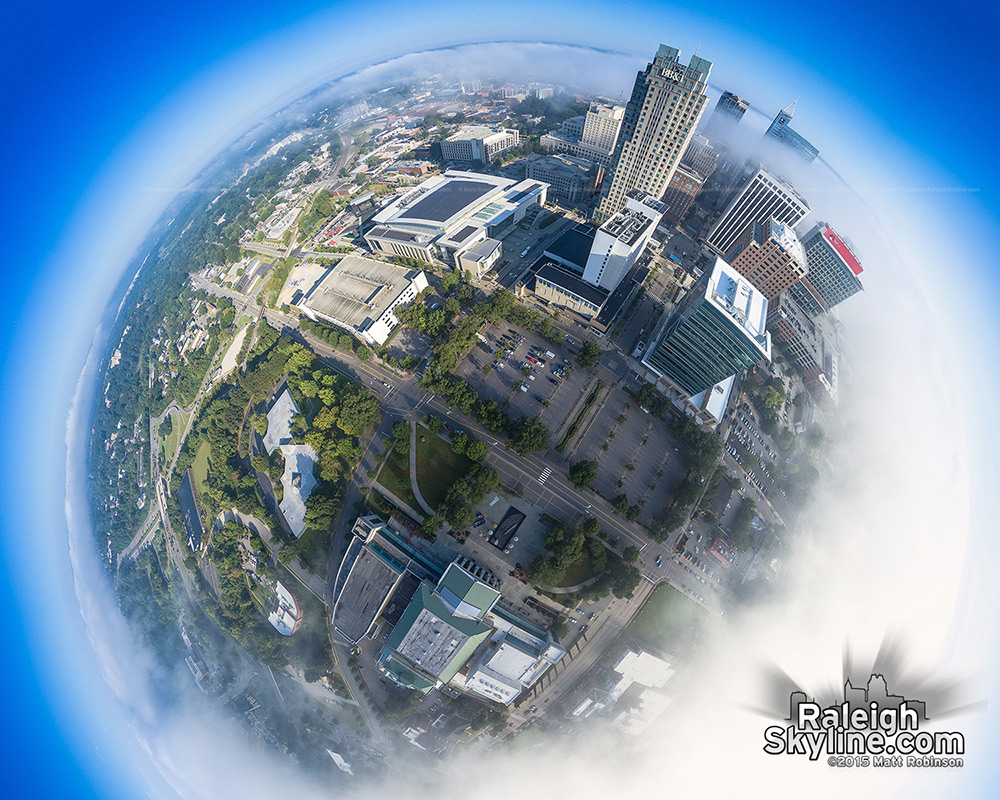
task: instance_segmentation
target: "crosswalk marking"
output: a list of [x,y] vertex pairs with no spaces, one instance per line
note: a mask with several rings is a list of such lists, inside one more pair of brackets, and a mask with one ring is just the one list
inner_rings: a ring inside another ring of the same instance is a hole
[[552,474],[552,470],[550,468],[546,467],[541,474],[537,479],[540,484],[544,484],[548,478]]

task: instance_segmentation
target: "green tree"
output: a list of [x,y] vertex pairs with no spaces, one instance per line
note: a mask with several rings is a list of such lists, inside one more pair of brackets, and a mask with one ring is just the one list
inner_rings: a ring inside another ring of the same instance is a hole
[[488,449],[485,443],[480,440],[471,440],[467,446],[465,451],[465,455],[472,460],[479,462],[483,461],[487,455]]
[[573,485],[579,489],[587,488],[597,476],[597,461],[585,460],[574,463],[569,470],[569,478]]
[[408,449],[410,440],[411,431],[411,427],[409,423],[403,420],[398,420],[392,423],[392,429],[393,437],[400,443],[404,444],[404,449]]
[[359,345],[355,353],[358,359],[364,362],[370,360],[371,356],[371,350],[367,346]]
[[438,530],[442,526],[443,522],[439,517],[433,515],[426,518],[421,527],[424,533],[428,534],[432,534]]
[[596,365],[600,359],[601,353],[600,348],[591,340],[586,340],[583,344],[576,356],[576,361],[578,365],[584,368],[590,368]]
[[268,426],[268,420],[266,415],[259,413],[255,413],[250,416],[250,423],[252,428],[262,437],[266,434]]
[[458,455],[465,454],[471,438],[463,432],[461,433],[453,433],[451,436],[451,450]]
[[622,557],[626,562],[631,564],[636,562],[640,556],[640,552],[638,548],[630,545],[625,548],[622,553]]
[[620,559],[616,557],[609,559],[608,579],[612,594],[616,597],[622,599],[630,599],[633,595],[641,580],[641,572],[635,567],[626,563]]
[[615,512],[619,514],[624,514],[628,508],[629,504],[627,495],[622,493],[614,497],[610,503]]
[[509,443],[512,449],[521,455],[527,455],[533,452],[547,449],[551,441],[550,432],[538,417],[522,417],[512,424],[509,439]]

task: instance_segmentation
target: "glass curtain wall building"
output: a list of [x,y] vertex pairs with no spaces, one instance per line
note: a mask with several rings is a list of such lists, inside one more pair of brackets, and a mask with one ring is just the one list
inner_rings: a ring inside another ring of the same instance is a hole
[[688,396],[693,396],[765,359],[770,360],[771,346],[770,335],[766,330],[767,300],[752,284],[721,259],[717,258],[700,291],[696,288],[691,291],[643,362],[650,369],[668,380]]

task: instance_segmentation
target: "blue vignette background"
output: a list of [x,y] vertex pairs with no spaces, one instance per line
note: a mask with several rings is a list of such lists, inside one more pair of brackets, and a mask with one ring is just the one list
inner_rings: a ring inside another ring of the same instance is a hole
[[[74,693],[102,676],[84,656],[88,637],[78,617],[50,618],[46,609],[73,586],[64,536],[65,422],[70,400],[95,328],[123,272],[164,205],[207,160],[258,119],[320,82],[356,67],[419,49],[493,40],[562,41],[635,53],[639,69],[661,40],[681,47],[685,58],[699,45],[713,64],[712,84],[745,90],[760,107],[777,108],[799,94],[825,113],[824,157],[838,169],[900,177],[902,202],[887,202],[882,221],[909,246],[938,248],[942,299],[963,329],[954,334],[982,357],[980,436],[972,438],[981,499],[998,483],[990,447],[997,403],[996,356],[1000,270],[996,257],[1000,210],[1000,173],[996,165],[998,107],[991,96],[999,76],[994,52],[1000,12],[985,3],[956,2],[927,8],[880,1],[819,9],[777,0],[763,12],[729,0],[714,3],[508,2],[501,20],[475,17],[467,4],[375,2],[201,3],[43,2],[5,9],[0,60],[5,170],[2,347],[2,534],[3,681],[7,721],[2,725],[5,797],[133,797],[139,784],[105,748],[116,739],[126,749],[128,732],[111,709],[105,719],[75,715]],[[147,180],[138,203],[126,214],[119,195],[139,173]],[[997,774],[982,772],[982,796],[998,796]],[[983,634],[996,637],[991,609],[983,611]],[[975,289],[959,309],[956,286]],[[843,145],[826,145],[843,125]],[[110,208],[122,211],[112,223],[100,215]],[[928,220],[941,228],[923,242]],[[856,148],[859,125],[868,147]]]

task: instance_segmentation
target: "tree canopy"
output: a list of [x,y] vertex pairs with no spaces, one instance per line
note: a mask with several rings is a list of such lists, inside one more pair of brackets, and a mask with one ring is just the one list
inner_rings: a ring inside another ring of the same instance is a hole
[[569,470],[569,480],[579,489],[583,489],[588,487],[596,477],[597,473],[597,462],[590,460],[585,460],[574,463]]

